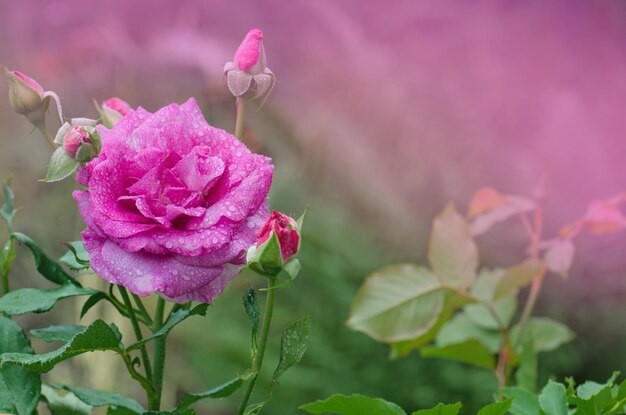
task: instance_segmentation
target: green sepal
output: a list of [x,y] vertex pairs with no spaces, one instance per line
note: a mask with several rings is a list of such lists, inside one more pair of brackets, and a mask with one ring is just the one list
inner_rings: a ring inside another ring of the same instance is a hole
[[283,262],[279,240],[277,234],[272,230],[268,239],[259,246],[254,245],[248,250],[247,257],[247,263],[249,267],[258,273],[274,277],[280,273],[283,268]]
[[47,183],[60,181],[70,176],[77,169],[79,162],[70,156],[63,147],[58,147],[53,154],[49,164],[47,173],[45,178],[39,180]]

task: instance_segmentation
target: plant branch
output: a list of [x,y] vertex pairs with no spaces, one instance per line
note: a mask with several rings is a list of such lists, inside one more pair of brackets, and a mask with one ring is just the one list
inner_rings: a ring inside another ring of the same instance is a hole
[[[155,403],[148,409],[155,410],[160,410],[163,380],[165,366],[166,340],[167,336],[165,335],[154,340],[154,355],[153,360],[154,364],[153,379],[156,395]],[[157,332],[162,327],[164,314],[165,300],[161,297],[159,297],[157,303],[152,329],[153,333]]]
[[243,130],[244,108],[244,102],[242,98],[237,98],[236,105],[236,117],[235,134],[234,134],[237,138],[241,140],[243,136]]
[[275,291],[276,277],[268,277],[268,285],[265,309],[263,319],[263,324],[257,352],[253,361],[252,370],[252,377],[248,383],[238,410],[236,415],[243,415],[252,393],[257,379],[261,371],[264,356],[267,344],[275,300],[276,289]]
[[[123,300],[126,307],[133,330],[136,337],[137,341],[143,341],[143,336],[139,325],[131,302],[127,290],[122,286],[118,284],[118,288]],[[147,379],[152,379],[152,372],[151,365],[148,354],[145,344],[140,347],[141,356]]]

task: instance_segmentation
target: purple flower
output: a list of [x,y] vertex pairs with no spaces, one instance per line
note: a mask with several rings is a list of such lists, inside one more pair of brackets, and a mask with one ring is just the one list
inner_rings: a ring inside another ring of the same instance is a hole
[[254,244],[257,235],[269,215],[267,197],[273,174],[273,166],[269,158],[252,153],[230,133],[207,125],[194,99],[181,105],[171,104],[152,114],[141,108],[130,112],[110,130],[99,126],[103,152],[78,172],[77,181],[87,187],[88,191],[75,191],[74,196],[88,228],[82,234],[85,247],[89,253],[92,268],[107,281],[124,286],[134,293],[144,296],[155,292],[175,302],[197,301],[209,302],[222,292],[228,282],[239,273],[247,249]]

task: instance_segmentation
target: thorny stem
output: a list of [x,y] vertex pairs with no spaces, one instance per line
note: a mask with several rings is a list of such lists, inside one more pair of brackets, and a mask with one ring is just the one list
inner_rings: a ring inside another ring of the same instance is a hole
[[241,140],[243,136],[243,130],[244,108],[244,102],[242,98],[237,98],[236,105],[236,117],[235,134],[234,134],[237,138]]
[[[154,404],[149,408],[152,410],[160,410],[163,381],[165,365],[166,341],[167,335],[154,340],[154,355],[153,359],[154,365],[153,378],[153,382],[156,394],[156,398]],[[154,317],[152,330],[154,334],[162,327],[163,321],[165,302],[160,296],[158,300]]]
[[[138,341],[143,341],[143,336],[138,322],[131,302],[127,291],[122,285],[117,285],[127,310],[132,327],[137,340]],[[147,379],[152,379],[152,372],[151,365],[146,347],[143,344],[140,349],[143,364]]]
[[122,357],[128,371],[131,377],[139,382],[146,392],[149,402],[153,402],[155,400],[156,396],[155,390],[152,384],[148,379],[137,372],[133,364],[132,360],[130,356],[127,352],[121,351],[120,356]]
[[252,377],[248,383],[238,410],[236,415],[243,415],[255,386],[256,381],[262,369],[262,364],[267,344],[275,300],[275,293],[276,277],[268,277],[268,284],[266,302],[263,318],[263,326],[257,352],[254,358],[252,368]]

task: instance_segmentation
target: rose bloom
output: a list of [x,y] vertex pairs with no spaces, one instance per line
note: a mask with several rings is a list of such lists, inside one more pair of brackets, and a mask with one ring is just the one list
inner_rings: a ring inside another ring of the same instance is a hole
[[208,125],[194,99],[181,105],[171,104],[152,114],[142,108],[130,112],[110,130],[99,126],[103,146],[102,153],[78,172],[77,181],[89,190],[75,191],[74,196],[88,228],[82,234],[85,247],[89,253],[92,268],[107,281],[124,286],[134,293],[145,296],[155,292],[170,300],[178,302],[194,301],[209,302],[222,292],[228,282],[239,273],[247,249],[252,245],[268,216],[267,194],[272,180],[273,166],[269,158],[252,153],[231,134]]

